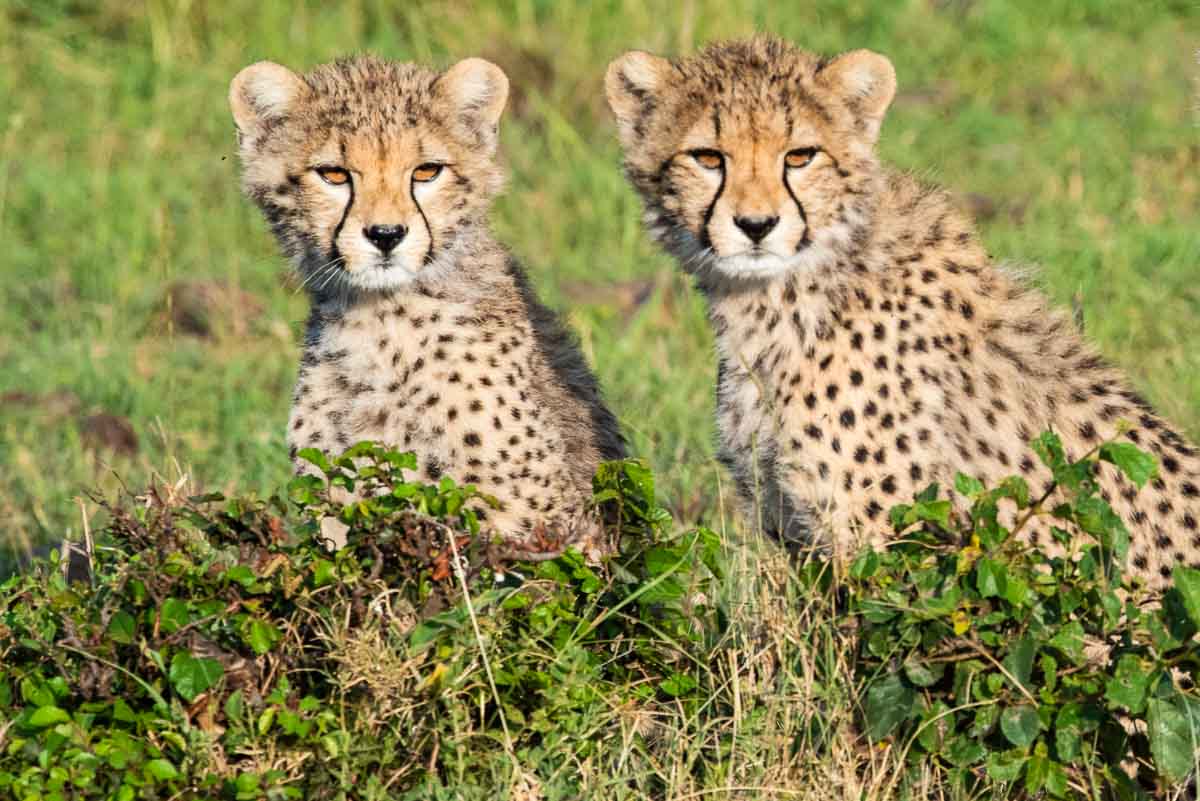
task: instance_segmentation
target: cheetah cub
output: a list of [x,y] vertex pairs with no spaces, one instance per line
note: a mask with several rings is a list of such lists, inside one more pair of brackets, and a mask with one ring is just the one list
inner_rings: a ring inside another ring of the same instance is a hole
[[[1076,457],[1118,433],[1156,454],[1162,475],[1140,492],[1107,464],[1098,477],[1104,495],[1131,528],[1130,571],[1156,588],[1167,584],[1173,563],[1200,561],[1200,462],[1197,451],[1135,393],[1126,379],[1087,345],[1066,315],[987,257],[973,228],[944,193],[880,166],[874,147],[896,86],[893,66],[884,56],[860,50],[825,60],[771,37],[712,45],[694,57],[670,61],[636,50],[613,61],[606,75],[607,98],[617,120],[628,176],[643,198],[649,231],[679,260],[706,296],[719,354],[717,409],[720,457],[731,468],[743,499],[764,517],[764,528],[791,545],[814,542],[842,554],[866,541],[881,543],[890,533],[886,510],[935,481],[946,487],[958,470],[989,481],[1020,472],[1037,492],[1051,481],[1027,444],[1042,430],[1053,428]],[[1048,531],[1032,530],[1029,538],[1051,548]]]
[[587,514],[593,474],[600,461],[622,457],[624,450],[615,419],[602,401],[597,384],[566,328],[536,298],[523,271],[490,233],[486,213],[505,178],[496,158],[499,119],[507,98],[508,80],[498,66],[470,58],[440,74],[420,66],[360,57],[319,67],[303,76],[268,61],[247,66],[231,82],[230,101],[238,132],[244,190],[259,206],[303,280],[312,304],[288,429],[292,455],[305,446],[337,451],[366,438],[414,452],[429,479],[446,473],[499,499],[502,509],[480,509],[486,527],[520,545],[542,524],[567,542],[594,549],[586,539],[597,533]]

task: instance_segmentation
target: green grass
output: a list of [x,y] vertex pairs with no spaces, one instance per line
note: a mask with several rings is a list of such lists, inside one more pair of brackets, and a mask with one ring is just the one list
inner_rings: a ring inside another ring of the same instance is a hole
[[[712,457],[713,358],[700,299],[641,232],[638,203],[624,181],[601,86],[606,61],[628,47],[683,53],[712,38],[769,30],[823,52],[868,46],[891,56],[902,88],[884,129],[882,148],[889,162],[989,201],[996,211],[982,226],[995,256],[1042,265],[1044,285],[1059,303],[1080,303],[1088,331],[1166,413],[1195,435],[1200,424],[1200,291],[1192,280],[1200,260],[1200,145],[1197,138],[1195,53],[1200,14],[1189,0],[1134,3],[972,0],[789,3],[692,1],[661,6],[624,0],[575,5],[547,0],[412,4],[351,0],[336,4],[233,1],[225,3],[11,0],[0,11],[0,374],[0,549],[18,553],[82,527],[77,497],[92,487],[139,486],[154,471],[214,489],[266,490],[289,476],[283,433],[306,299],[283,282],[284,265],[256,211],[239,194],[226,88],[233,73],[255,59],[270,58],[300,69],[359,49],[444,64],[475,53],[503,65],[516,90],[503,126],[503,149],[512,169],[511,188],[495,209],[496,226],[553,305],[567,311],[637,452],[653,463],[669,507],[684,520],[716,520],[724,481]],[[167,287],[182,280],[223,281],[252,295],[262,314],[218,310],[211,337],[193,337],[170,323]],[[140,441],[132,456],[88,447],[78,421],[100,411],[129,420]],[[626,299],[643,285],[654,287],[648,301],[636,307]]]

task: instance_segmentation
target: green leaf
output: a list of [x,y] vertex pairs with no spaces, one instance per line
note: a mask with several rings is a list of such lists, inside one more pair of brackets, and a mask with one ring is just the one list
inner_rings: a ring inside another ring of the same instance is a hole
[[1028,584],[1025,580],[1006,572],[1003,596],[1013,606],[1022,607],[1033,602],[1035,597],[1032,593]]
[[133,616],[126,611],[122,610],[114,614],[107,629],[107,635],[111,640],[120,644],[132,644],[136,630],[136,622]]
[[1066,796],[1068,785],[1068,777],[1063,765],[1053,761],[1049,761],[1047,772],[1043,786],[1051,796],[1061,798]]
[[314,586],[319,588],[331,584],[337,580],[337,573],[333,562],[325,559],[315,559],[312,566]]
[[1067,776],[1062,766],[1043,754],[1039,753],[1031,757],[1026,768],[1025,781],[1026,790],[1031,794],[1036,794],[1043,789],[1054,797],[1061,797],[1065,795],[1067,788]]
[[1200,716],[1195,716],[1195,709],[1183,704],[1160,698],[1151,698],[1148,703],[1147,720],[1150,747],[1156,769],[1173,782],[1178,782],[1187,777],[1194,765],[1193,759],[1199,740],[1197,736],[1200,731]]
[[1079,665],[1083,663],[1085,658],[1084,651],[1084,629],[1079,621],[1071,621],[1062,627],[1048,642],[1050,646],[1059,650],[1074,664]]
[[935,482],[930,484],[922,491],[913,497],[919,503],[931,502],[936,500],[939,492],[939,485]]
[[70,715],[64,710],[56,706],[41,706],[32,713],[28,719],[28,725],[34,728],[44,728],[66,722],[70,720]]
[[945,670],[945,662],[926,663],[912,657],[904,662],[904,674],[913,685],[924,688],[935,684],[943,677]]
[[1055,720],[1055,749],[1059,759],[1069,762],[1076,760],[1082,753],[1081,745],[1083,736],[1097,728],[1102,714],[1098,709],[1090,706],[1086,707],[1076,702],[1068,702],[1061,707]]
[[124,699],[116,698],[112,705],[112,720],[127,723],[132,723],[136,721],[136,716],[132,709]]
[[682,554],[673,549],[659,547],[650,549],[644,556],[644,560],[647,576],[652,578],[672,571],[681,567]]
[[198,659],[186,652],[178,652],[172,659],[169,676],[172,685],[178,694],[190,703],[202,693],[214,685],[223,675],[223,668],[218,661],[207,658]]
[[687,588],[676,575],[660,575],[655,580],[654,584],[647,584],[638,599],[638,603],[644,607],[648,607],[658,604],[671,604],[684,598]]
[[906,504],[896,504],[889,509],[889,520],[894,529],[902,529],[909,525],[904,522],[913,506]]
[[165,759],[160,758],[147,761],[144,767],[145,773],[159,781],[168,781],[179,777],[179,772],[171,762]]
[[877,742],[892,732],[896,727],[910,716],[916,697],[915,691],[904,683],[899,674],[891,674],[872,683],[867,693],[865,707],[868,737]]
[[1124,654],[1119,659],[1113,675],[1105,685],[1105,697],[1111,705],[1124,707],[1130,714],[1139,715],[1145,708],[1147,695],[1153,679],[1157,678],[1157,672],[1150,670],[1135,654]]
[[1014,501],[1020,509],[1028,508],[1030,501],[1030,492],[1028,484],[1021,476],[1011,476],[1001,481],[994,491],[996,498],[1008,498]]
[[1046,466],[1056,473],[1066,465],[1066,459],[1060,437],[1048,430],[1035,438],[1030,444],[1035,453]]
[[258,581],[257,577],[250,567],[242,564],[238,564],[231,567],[223,573],[223,577],[225,580],[236,583],[247,589],[252,588]]
[[22,699],[28,703],[38,706],[53,706],[57,696],[50,687],[43,681],[30,677],[26,677],[20,681],[20,691]]
[[857,557],[851,565],[850,570],[850,576],[855,579],[861,580],[871,577],[877,570],[879,566],[879,555],[872,549],[868,549]]
[[258,799],[264,797],[261,785],[261,778],[257,773],[239,773],[234,783],[236,791],[236,798],[240,800]]
[[1114,591],[1110,591],[1103,594],[1101,598],[1102,606],[1104,610],[1106,623],[1110,626],[1116,626],[1120,619],[1122,612],[1122,603]]
[[224,706],[224,711],[227,718],[232,721],[240,721],[244,710],[244,704],[242,692],[240,689],[233,692],[226,700]]
[[956,586],[951,586],[942,593],[935,595],[918,599],[913,605],[914,614],[920,619],[930,619],[949,616],[955,613],[961,598],[961,590]]
[[414,452],[403,452],[389,451],[386,455],[386,460],[393,468],[402,469],[416,470],[418,466],[417,458]]
[[960,472],[955,475],[955,490],[961,495],[971,497],[985,491],[985,487],[983,483],[976,478]]
[[325,454],[316,448],[302,448],[296,454],[297,458],[307,461],[315,466],[327,475],[333,470]]
[[1007,586],[1007,571],[1004,566],[988,558],[984,557],[977,562],[976,569],[976,588],[982,598],[998,597],[1005,593]]
[[622,463],[625,476],[638,492],[640,496],[639,500],[648,505],[653,505],[655,500],[655,486],[653,474],[646,464],[636,459],[627,459]]
[[988,755],[987,766],[988,775],[996,781],[1005,782],[1015,781],[1019,776],[1028,758],[1021,750],[1010,750],[1003,752],[993,752]]
[[998,705],[990,704],[977,709],[971,726],[968,732],[971,737],[977,738],[981,738],[990,732],[994,728],[998,721],[1001,710]]
[[919,521],[936,523],[944,527],[949,527],[949,516],[952,508],[950,501],[946,500],[938,501],[924,501],[914,504],[904,518],[905,525],[910,525]]
[[1003,661],[1004,666],[1018,682],[1021,688],[1031,691],[1030,680],[1037,648],[1037,644],[1033,638],[1027,635],[1016,642]]
[[953,765],[960,767],[966,767],[977,763],[984,758],[987,752],[983,745],[965,737],[958,737],[949,744],[944,750],[947,760]]
[[258,655],[262,655],[271,650],[282,637],[278,629],[270,622],[252,617],[243,630],[243,639]]
[[1046,757],[1034,754],[1028,761],[1025,774],[1025,786],[1028,793],[1035,794],[1042,789],[1049,772],[1050,760]]
[[171,634],[189,623],[188,605],[186,601],[176,598],[167,598],[161,606],[159,622],[161,633]]
[[1097,537],[1103,546],[1110,551],[1115,565],[1119,566],[1124,564],[1127,555],[1129,543],[1129,534],[1127,528],[1108,503],[1096,495],[1077,499],[1074,509],[1076,522],[1083,530]]
[[1099,458],[1115,465],[1132,481],[1140,488],[1157,475],[1157,461],[1154,456],[1141,450],[1133,444],[1118,442],[1109,442],[1102,445],[1099,450]]
[[302,507],[316,505],[320,499],[320,493],[324,488],[325,481],[316,476],[308,475],[294,477],[289,483],[287,489],[289,498],[295,503]]
[[1046,693],[1053,693],[1057,686],[1058,680],[1058,662],[1051,654],[1043,652],[1040,656],[1039,661],[1043,676],[1043,686],[1041,690],[1044,698]]
[[1175,588],[1183,602],[1184,609],[1193,626],[1200,628],[1200,570],[1187,567],[1181,563],[1176,563],[1172,572],[1172,578]]
[[689,675],[678,672],[674,672],[671,676],[659,683],[659,688],[668,695],[674,697],[678,697],[689,692],[697,686],[697,682]]
[[[457,629],[461,626],[463,613],[455,608],[434,616],[416,625],[409,635],[409,648],[415,654],[423,650],[436,640],[440,634],[448,629]],[[548,565],[552,563],[544,563]]]
[[948,705],[941,701],[936,701],[929,706],[921,717],[917,738],[919,745],[931,754],[940,752],[944,746],[946,736],[952,734],[955,728],[955,715]]
[[1026,749],[1034,742],[1040,730],[1040,721],[1037,711],[1033,706],[1026,704],[1005,709],[1000,716],[1000,729],[1010,743],[1019,748]]

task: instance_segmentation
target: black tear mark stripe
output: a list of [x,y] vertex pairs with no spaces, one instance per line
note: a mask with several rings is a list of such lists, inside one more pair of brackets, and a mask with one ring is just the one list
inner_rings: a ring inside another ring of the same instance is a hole
[[332,238],[329,261],[332,263],[342,258],[339,247],[337,243],[338,239],[355,201],[356,196],[354,179],[351,177],[346,183],[349,188],[350,196],[339,221],[334,230]]
[[726,172],[725,168],[724,157],[722,158],[720,184],[713,198],[705,212],[701,229],[701,243],[704,248],[712,248],[712,241],[709,232],[709,228],[711,220],[715,211],[715,207],[722,196],[726,181]]
[[[433,261],[434,243],[434,234],[424,211],[416,197],[415,189],[416,179],[410,179],[410,187],[409,191],[411,200],[419,213],[426,228],[429,242],[426,254],[423,259],[423,263],[427,265]],[[459,174],[454,172],[456,176]]]
[[806,213],[802,204],[798,199],[792,188],[788,179],[788,169],[785,162],[781,178],[784,186],[795,205],[804,226],[804,230],[800,241],[796,247],[796,251],[798,252],[810,243],[809,231],[809,227]]

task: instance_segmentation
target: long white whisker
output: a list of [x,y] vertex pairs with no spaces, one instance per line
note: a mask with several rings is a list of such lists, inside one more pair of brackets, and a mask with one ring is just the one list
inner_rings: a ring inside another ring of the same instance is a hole
[[[311,288],[316,287],[315,291],[320,291],[332,276],[340,272],[340,267],[345,263],[345,257],[340,255],[308,272],[302,281],[301,288]],[[320,280],[321,286],[315,287]]]
[[[342,270],[338,269],[331,269],[329,274],[317,289],[316,292],[322,292],[330,281],[336,277],[342,277],[344,274]],[[341,267],[340,263],[336,266]]]
[[305,276],[305,283],[313,281],[318,276],[322,274],[329,266],[330,262],[321,265],[314,269],[307,272]]
[[303,271],[301,275],[301,281],[299,289],[305,289],[314,279],[318,275],[329,265],[325,264],[318,267],[312,270]]
[[311,284],[312,286],[316,286],[319,281],[328,277],[328,275],[337,270],[340,266],[337,260],[334,260],[329,263],[313,274]]

